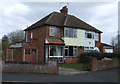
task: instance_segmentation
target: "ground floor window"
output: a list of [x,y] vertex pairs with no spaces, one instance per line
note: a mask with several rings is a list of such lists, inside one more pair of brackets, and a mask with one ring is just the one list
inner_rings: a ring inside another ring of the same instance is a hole
[[94,47],[85,47],[85,51],[83,52],[90,52],[94,51]]
[[33,48],[32,50],[32,54],[36,54],[36,49]]
[[63,56],[63,46],[50,45],[49,54],[51,56]]
[[30,54],[30,49],[28,48],[29,49],[25,49],[25,54]]
[[77,46],[65,46],[65,56],[77,56]]

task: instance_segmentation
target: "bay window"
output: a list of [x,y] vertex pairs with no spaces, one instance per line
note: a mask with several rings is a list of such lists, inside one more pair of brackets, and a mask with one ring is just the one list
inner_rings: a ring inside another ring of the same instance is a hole
[[50,56],[54,57],[55,56],[63,56],[63,46],[59,46],[51,45],[50,47],[50,51],[49,49],[50,53],[49,51]]

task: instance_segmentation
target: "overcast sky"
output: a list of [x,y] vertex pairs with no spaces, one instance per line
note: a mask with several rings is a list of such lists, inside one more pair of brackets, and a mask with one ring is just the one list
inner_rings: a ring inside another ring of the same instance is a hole
[[[50,13],[54,11],[55,11],[59,12],[60,8],[64,5],[63,3],[53,2],[48,3],[46,2],[42,3],[44,2],[6,2],[4,3],[0,3],[0,38],[2,38],[2,36],[8,34],[8,33],[18,29],[24,29],[28,26],[32,24]],[[103,31],[102,36],[102,42],[110,44],[111,38],[116,35],[117,35],[118,25],[118,3],[110,2],[69,2],[68,11],[68,13],[77,17],[91,25],[100,30]]]

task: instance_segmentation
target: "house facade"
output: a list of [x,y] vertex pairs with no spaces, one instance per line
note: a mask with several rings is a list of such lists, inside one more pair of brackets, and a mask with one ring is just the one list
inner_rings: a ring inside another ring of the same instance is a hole
[[[80,60],[80,54],[83,52],[87,52],[95,50],[101,52],[103,52],[103,46],[101,43],[101,34],[102,32],[76,17],[68,14],[68,10],[66,6],[59,11],[61,11],[60,13],[56,12],[53,12],[42,19],[33,24],[24,30],[25,32],[25,38],[23,42],[12,45],[10,47],[7,51],[6,54],[6,61],[17,61],[30,62],[34,62],[47,63],[47,60],[50,58],[58,58],[60,63],[66,63],[79,62]],[[18,51],[16,52],[19,52],[23,55],[16,56],[15,52],[18,48]],[[113,49],[112,45],[111,48],[112,49]],[[21,50],[20,52],[19,50],[20,48]]]

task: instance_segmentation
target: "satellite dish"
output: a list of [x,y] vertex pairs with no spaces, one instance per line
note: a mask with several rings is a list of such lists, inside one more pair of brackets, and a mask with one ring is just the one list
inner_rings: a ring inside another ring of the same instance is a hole
[[99,48],[97,46],[96,48],[95,46],[94,51],[100,52]]

